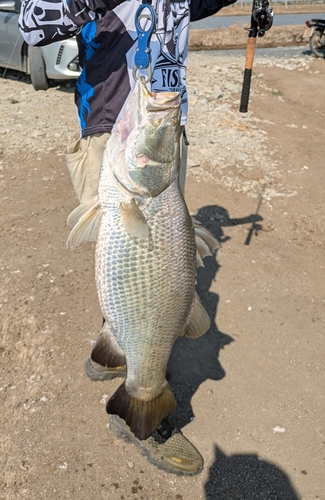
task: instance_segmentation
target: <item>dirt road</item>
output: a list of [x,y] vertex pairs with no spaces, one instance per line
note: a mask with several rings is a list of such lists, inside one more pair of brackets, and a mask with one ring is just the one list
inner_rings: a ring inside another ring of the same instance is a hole
[[206,258],[206,269],[199,271],[199,293],[213,321],[210,331],[198,340],[184,339],[176,344],[170,363],[170,382],[179,404],[174,419],[206,459],[204,471],[195,478],[176,477],[153,468],[133,446],[115,438],[107,426],[105,403],[120,382],[91,383],[83,373],[83,364],[100,329],[101,319],[94,282],[93,244],[69,252],[64,245],[68,235],[65,219],[76,203],[62,154],[63,146],[77,136],[78,128],[73,105],[73,87],[64,85],[54,86],[45,92],[34,92],[27,79],[10,72],[0,83],[0,150],[1,228],[0,248],[1,382],[0,499],[188,500],[325,500],[324,307],[325,303],[324,260],[325,229],[324,110],[324,61],[305,56],[290,60],[257,58],[248,115],[238,113],[244,60],[208,52],[190,53],[189,90],[191,110],[187,134],[191,143],[186,198],[191,211],[220,239],[222,246],[215,259]]

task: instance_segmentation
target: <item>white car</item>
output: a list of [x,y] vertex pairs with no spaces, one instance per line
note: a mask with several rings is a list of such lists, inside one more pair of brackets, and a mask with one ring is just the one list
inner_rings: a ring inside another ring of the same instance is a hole
[[0,0],[0,67],[21,71],[29,75],[35,90],[46,90],[49,86],[49,79],[62,80],[73,79],[77,79],[80,73],[77,43],[75,37],[59,42],[55,42],[49,45],[41,47],[28,46],[21,35],[18,26],[18,20],[21,4],[21,0]]

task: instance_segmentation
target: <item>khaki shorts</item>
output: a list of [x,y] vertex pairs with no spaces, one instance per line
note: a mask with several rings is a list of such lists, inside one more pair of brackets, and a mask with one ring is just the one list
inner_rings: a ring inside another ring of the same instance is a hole
[[[97,195],[99,178],[103,155],[107,141],[110,136],[110,133],[102,133],[79,139],[67,147],[64,152],[74,190],[80,203],[83,203]],[[184,196],[187,159],[187,142],[185,134],[181,133],[180,156],[180,167],[179,182],[181,190]]]
[[103,154],[106,146],[107,141],[110,135],[109,133],[102,133],[79,139],[67,147],[64,152],[72,183],[77,197],[80,203],[83,203],[97,195],[99,177]]

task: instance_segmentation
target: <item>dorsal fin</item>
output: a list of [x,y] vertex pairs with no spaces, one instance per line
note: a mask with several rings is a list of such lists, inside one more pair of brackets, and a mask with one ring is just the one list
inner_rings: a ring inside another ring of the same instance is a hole
[[205,267],[204,264],[204,263],[201,257],[199,250],[197,248],[196,253],[196,264],[197,268],[200,267]]
[[199,236],[206,244],[209,248],[211,253],[212,256],[214,252],[214,251],[220,248],[220,244],[218,241],[210,231],[202,225],[202,224],[192,217],[192,221],[194,228],[195,232],[195,236]]
[[212,256],[216,250],[220,248],[220,244],[210,231],[207,229],[199,222],[192,216],[192,222],[194,227],[195,235],[195,239],[197,251],[196,254],[197,267],[201,266],[204,267],[203,259],[208,256]]
[[186,330],[184,337],[197,338],[207,332],[210,327],[211,321],[209,316],[202,304],[199,296],[195,293],[194,302],[194,307],[190,323]]
[[210,256],[212,255],[211,251],[209,247],[201,237],[196,233],[195,236],[195,238],[197,250],[199,253],[202,259],[208,256]]

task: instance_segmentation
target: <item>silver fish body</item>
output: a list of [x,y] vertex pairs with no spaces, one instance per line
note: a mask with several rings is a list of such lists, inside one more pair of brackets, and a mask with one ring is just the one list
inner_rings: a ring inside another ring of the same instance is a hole
[[122,417],[139,439],[145,439],[153,432],[163,419],[175,409],[176,403],[166,380],[166,367],[175,340],[182,335],[197,337],[209,329],[210,321],[195,292],[196,268],[196,247],[194,226],[178,184],[180,123],[180,98],[178,93],[149,93],[144,81],[140,79],[126,106],[123,116],[114,128],[105,150],[99,184],[99,200],[95,207],[71,215],[70,223],[78,221],[70,236],[70,247],[79,242],[91,239],[95,231],[88,228],[86,237],[80,237],[84,227],[99,213],[100,219],[96,248],[96,283],[100,305],[105,321],[105,342],[100,345],[105,351],[106,366],[117,367],[126,363],[127,371],[126,379],[107,403],[107,412]]
[[148,202],[142,211],[150,229],[149,238],[141,240],[128,234],[122,223],[119,205],[125,201],[125,196],[114,183],[114,177],[107,175],[107,204],[101,204],[102,214],[96,252],[96,282],[101,309],[109,325],[110,333],[126,355],[127,363],[127,372],[126,387],[136,397],[151,398],[159,392],[159,388],[165,383],[165,369],[172,346],[177,337],[183,334],[190,321],[195,291],[196,263],[196,251],[193,225],[176,181],[162,193]]
[[[117,413],[126,420],[138,437],[145,439],[176,406],[166,380],[166,367],[175,339],[184,334],[190,322],[194,306],[196,267],[196,249],[193,225],[178,184],[179,110],[179,99],[174,95],[177,105],[171,109],[158,111],[163,115],[159,133],[158,119],[151,120],[150,111],[143,111],[129,136],[125,150],[126,163],[116,164],[114,152],[118,149],[114,141],[120,140],[112,134],[105,151],[99,189],[99,201],[101,209],[100,229],[96,247],[96,280],[100,306],[107,323],[107,334],[119,347],[126,357],[127,373],[125,384],[112,398],[107,407],[109,413]],[[148,226],[148,237],[138,237],[127,231],[121,210],[128,204],[131,197],[134,206],[140,208],[144,223]],[[132,168],[140,161],[140,168]],[[149,420],[143,414],[148,414]]]

